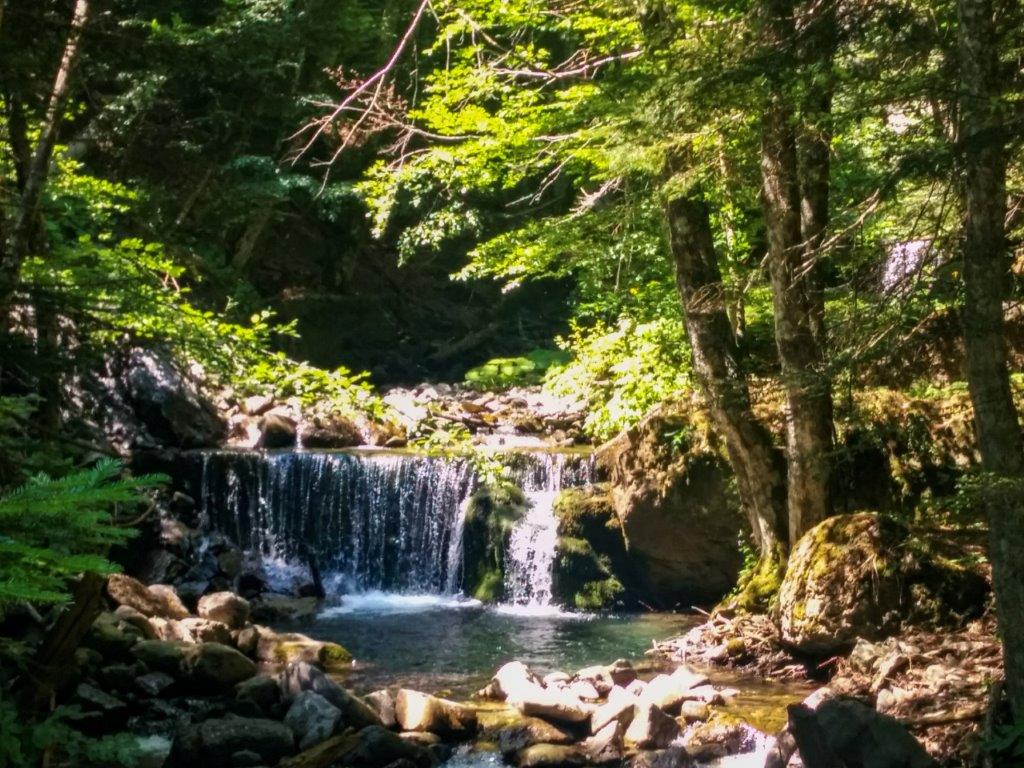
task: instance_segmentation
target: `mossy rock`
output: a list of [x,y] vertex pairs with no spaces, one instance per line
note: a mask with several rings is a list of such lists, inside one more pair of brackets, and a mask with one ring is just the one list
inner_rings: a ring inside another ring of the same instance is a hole
[[515,525],[528,512],[528,501],[520,488],[509,482],[501,482],[492,486],[486,486],[477,491],[470,500],[467,508],[463,536],[463,587],[465,592],[486,603],[498,602],[504,598],[504,559],[509,537]]
[[557,603],[581,610],[598,610],[624,606],[626,588],[613,572],[608,558],[596,553],[590,543],[583,539],[563,536],[559,538],[556,551],[553,576],[553,597]]
[[988,585],[978,571],[940,553],[934,542],[912,533],[905,525],[891,518],[864,512],[829,518],[806,533],[793,549],[779,593],[779,625],[783,641],[795,650],[815,656],[827,656],[850,649],[858,637],[873,641],[891,635],[907,624],[956,625],[982,612]]

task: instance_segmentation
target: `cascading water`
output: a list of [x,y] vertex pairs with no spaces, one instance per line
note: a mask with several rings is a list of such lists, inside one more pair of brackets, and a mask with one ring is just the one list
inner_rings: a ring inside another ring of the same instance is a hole
[[516,524],[511,534],[506,555],[505,588],[508,601],[515,606],[534,608],[549,607],[552,602],[553,568],[558,538],[558,522],[554,509],[557,496],[563,488],[584,486],[592,483],[594,466],[591,458],[569,462],[566,454],[542,454],[539,462],[517,478],[531,506],[525,517]]
[[[374,591],[455,595],[460,592],[462,576],[462,540],[467,504],[478,483],[471,462],[464,458],[381,453],[307,452],[269,453],[216,452],[202,455],[199,507],[211,528],[226,534],[263,561],[269,576],[285,577],[304,570],[309,559],[315,558],[330,593]],[[506,585],[511,602],[520,605],[550,605],[551,573],[558,532],[552,504],[559,489],[591,483],[594,464],[589,456],[542,453],[516,453],[506,458],[510,479],[523,488],[533,508],[514,530],[508,547]]]

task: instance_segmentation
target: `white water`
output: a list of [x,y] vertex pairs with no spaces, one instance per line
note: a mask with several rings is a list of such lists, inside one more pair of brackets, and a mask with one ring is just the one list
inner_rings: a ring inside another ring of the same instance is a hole
[[[558,537],[558,520],[554,510],[555,502],[565,480],[566,458],[563,454],[549,454],[544,457],[543,471],[533,473],[524,480],[523,489],[531,508],[522,520],[517,523],[510,536],[505,565],[505,590],[509,605],[531,615],[542,615],[560,612],[553,604],[553,575]],[[571,486],[589,485],[592,480],[592,466],[585,462],[582,472],[571,478]]]
[[481,606],[480,601],[460,596],[450,596],[431,594],[400,594],[374,590],[366,592],[350,594],[345,596],[341,605],[328,608],[320,612],[320,616],[325,618],[353,614],[365,614],[378,615],[414,613],[438,609],[453,609],[476,608]]

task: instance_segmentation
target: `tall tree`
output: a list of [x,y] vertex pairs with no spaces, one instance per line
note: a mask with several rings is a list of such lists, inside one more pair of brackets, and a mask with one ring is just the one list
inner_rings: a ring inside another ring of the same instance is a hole
[[1005,235],[1006,201],[1006,137],[1000,109],[999,45],[991,0],[958,0],[961,94],[959,143],[962,150],[965,219],[962,250],[965,297],[963,320],[968,380],[983,468],[1010,490],[989,501],[990,549],[999,624],[1003,642],[1006,679],[1010,699],[1017,719],[1024,718],[1024,559],[1024,440],[1011,393],[1004,326],[1004,303],[1009,283],[1010,262]]
[[37,143],[24,173],[23,185],[8,246],[0,263],[0,317],[6,317],[11,297],[16,288],[22,264],[29,253],[38,225],[39,209],[61,123],[70,85],[71,75],[79,54],[81,36],[89,16],[89,0],[76,0],[70,27],[66,39],[62,55],[49,96]]
[[[790,543],[795,542],[804,532],[830,514],[830,468],[833,439],[831,385],[826,373],[822,341],[824,317],[821,294],[815,276],[816,260],[808,261],[802,229],[800,170],[798,165],[796,115],[790,90],[796,70],[794,4],[789,0],[766,0],[760,8],[763,43],[770,56],[765,71],[766,89],[761,142],[762,204],[768,239],[768,272],[772,290],[776,340],[787,399],[786,428],[787,486]],[[815,195],[820,197],[822,183],[827,188],[827,169],[814,168],[803,175],[814,179]]]
[[[724,440],[730,463],[736,476],[741,502],[746,511],[760,556],[757,578],[750,581],[755,593],[761,582],[773,592],[774,579],[784,566],[787,540],[785,469],[769,433],[753,414],[747,380],[740,364],[738,350],[726,310],[726,297],[714,244],[708,207],[698,193],[674,194],[668,192],[665,204],[672,253],[676,265],[677,285],[683,307],[685,327],[692,348],[693,368],[716,430]],[[756,600],[760,596],[751,592],[750,597]]]

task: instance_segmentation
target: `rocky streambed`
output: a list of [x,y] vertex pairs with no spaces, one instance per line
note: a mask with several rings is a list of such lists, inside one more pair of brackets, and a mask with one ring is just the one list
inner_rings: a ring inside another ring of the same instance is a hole
[[[367,692],[349,686],[352,657],[340,644],[254,622],[250,602],[229,591],[207,594],[190,610],[171,586],[145,584],[117,574],[108,580],[104,597],[108,608],[96,619],[76,657],[77,670],[70,702],[79,708],[72,721],[81,730],[98,735],[128,731],[136,735],[145,754],[142,765],[239,768],[248,766],[409,768],[438,765],[457,757],[530,767],[598,765],[681,766],[764,749],[768,737],[746,722],[736,704],[740,691],[714,682],[689,665],[663,665],[622,660],[575,670],[535,671],[519,660],[501,665],[480,692],[444,698],[435,690],[416,690],[400,682]],[[779,704],[801,697],[790,689]]]

